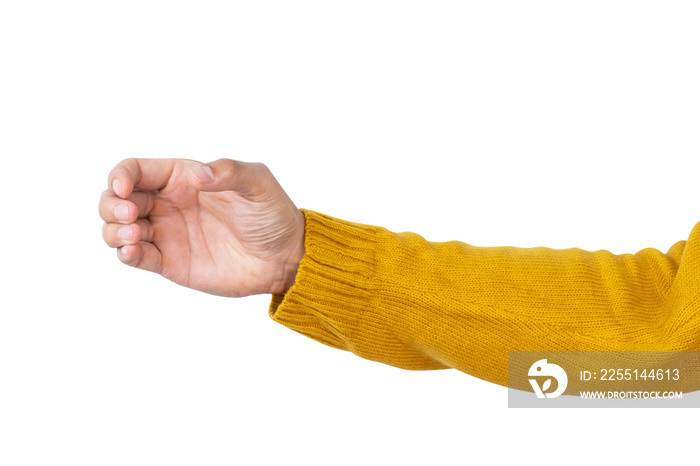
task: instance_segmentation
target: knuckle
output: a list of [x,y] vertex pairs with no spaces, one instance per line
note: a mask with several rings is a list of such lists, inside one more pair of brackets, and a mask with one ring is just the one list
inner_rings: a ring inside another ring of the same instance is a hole
[[100,196],[100,198],[98,204],[98,212],[100,216],[104,219],[103,214],[104,214],[106,197],[106,192],[103,192]]
[[118,247],[122,244],[117,238],[116,233],[116,229],[114,224],[105,224],[103,227],[103,240],[108,246],[113,248]]
[[107,203],[109,202],[113,195],[111,191],[110,190],[106,190],[101,193],[98,205],[101,211],[101,209],[106,206]]
[[222,165],[227,176],[231,176],[238,172],[239,168],[239,162],[235,160],[229,159],[219,159],[222,163]]
[[106,205],[101,205],[99,209],[99,213],[100,217],[103,221],[108,222],[113,221],[113,214],[110,208]]
[[128,157],[130,158],[124,158],[117,166],[130,167],[136,164],[136,159],[132,157]]
[[121,244],[115,236],[114,232],[114,228],[108,226],[104,232],[103,238],[105,243],[111,248],[118,248]]
[[262,174],[271,174],[271,170],[268,168],[266,164],[259,162],[255,162],[253,165],[257,171],[258,171]]
[[125,158],[117,165],[113,171],[113,175],[117,170],[131,178],[132,182],[136,184],[140,181],[141,171],[139,163],[139,159],[131,157],[133,158]]
[[257,179],[265,189],[269,189],[273,187],[275,180],[274,176],[269,168],[264,163],[256,162],[251,164],[251,171]]
[[132,158],[124,158],[115,166],[110,174],[109,178],[110,180],[117,175],[121,173],[122,175],[125,171],[130,174],[132,168],[136,163],[136,159]]

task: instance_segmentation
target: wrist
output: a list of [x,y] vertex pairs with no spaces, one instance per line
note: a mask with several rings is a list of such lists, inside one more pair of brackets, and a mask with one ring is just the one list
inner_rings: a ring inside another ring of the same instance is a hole
[[292,286],[295,282],[297,273],[301,262],[305,254],[305,220],[304,215],[301,211],[297,211],[300,219],[299,227],[291,243],[290,251],[288,257],[283,263],[281,267],[283,271],[281,280],[275,285],[271,291],[272,294],[285,294]]

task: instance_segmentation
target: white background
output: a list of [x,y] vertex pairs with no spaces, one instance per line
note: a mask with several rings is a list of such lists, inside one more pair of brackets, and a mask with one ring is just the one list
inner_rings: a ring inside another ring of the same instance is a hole
[[223,157],[267,163],[297,205],[345,219],[419,234],[436,241],[455,239],[477,245],[576,247],[626,253],[652,246],[665,252],[675,241],[684,240],[700,217],[698,177],[700,146],[700,7],[697,2],[597,1],[221,1],[2,1],[0,5],[0,189],[2,196],[0,330],[0,465],[162,465],[287,464],[462,464],[480,461],[523,463],[614,461],[630,464],[658,464],[696,453],[697,414],[684,410],[508,410],[506,390],[454,370],[411,372],[382,365],[316,343],[268,319],[269,295],[227,300],[182,288],[160,277],[122,265],[102,240],[97,203],[110,169],[124,157],[179,157],[210,161]]

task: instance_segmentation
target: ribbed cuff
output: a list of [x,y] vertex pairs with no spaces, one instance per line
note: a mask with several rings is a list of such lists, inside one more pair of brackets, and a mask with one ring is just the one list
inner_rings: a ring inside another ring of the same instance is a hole
[[377,317],[366,318],[372,311],[371,305],[376,267],[376,227],[345,221],[305,209],[299,209],[305,214],[305,254],[300,263],[295,282],[286,294],[273,294],[269,314],[272,319],[315,340],[336,348],[357,352],[356,345],[376,333],[367,328],[367,323],[375,322]]
[[[300,208],[305,216],[305,255],[300,264],[295,282],[285,295],[273,294],[269,314],[272,319],[304,335],[329,346],[349,351],[363,358],[406,369],[421,370],[446,368],[446,366],[414,345],[414,335],[406,332],[406,315],[413,312],[402,290],[397,295],[388,292],[396,287],[386,273],[387,265],[395,263],[394,254],[386,246],[396,240],[396,235],[381,227],[360,224],[342,220]],[[398,271],[400,277],[410,278],[410,270]]]

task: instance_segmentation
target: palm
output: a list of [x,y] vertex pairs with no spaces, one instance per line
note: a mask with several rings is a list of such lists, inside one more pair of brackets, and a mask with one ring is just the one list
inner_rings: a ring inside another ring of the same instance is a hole
[[268,203],[253,202],[232,191],[216,193],[200,192],[194,189],[182,175],[174,174],[165,188],[158,192],[150,218],[154,231],[154,244],[162,253],[162,274],[167,278],[186,286],[217,294],[230,295],[229,289],[239,290],[235,295],[244,295],[259,292],[261,284],[275,279],[276,267],[275,260],[283,250],[284,243],[277,236],[280,225],[270,225],[264,219],[271,217],[279,224],[279,217],[274,215],[275,206]]

